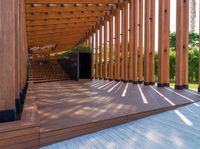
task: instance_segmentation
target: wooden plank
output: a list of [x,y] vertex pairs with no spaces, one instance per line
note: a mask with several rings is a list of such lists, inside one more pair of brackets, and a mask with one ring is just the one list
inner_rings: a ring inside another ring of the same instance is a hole
[[176,83],[175,88],[180,89],[184,88],[188,88],[188,41],[189,23],[189,1],[187,0],[183,1],[177,1],[177,24],[176,47]]
[[159,48],[158,51],[159,58],[158,65],[158,86],[160,87],[169,86],[169,54],[170,50],[169,46],[169,42],[170,24],[170,0],[165,0],[163,1],[159,1],[159,27],[158,48]]
[[93,32],[92,37],[92,60],[91,64],[92,66],[91,67],[92,71],[91,69],[92,74],[92,78],[96,77],[95,76],[94,73],[95,75],[94,70],[94,58],[95,54],[94,56],[95,44],[94,40],[95,42],[95,36]]
[[113,8],[108,5],[102,5],[96,6],[98,5],[93,5],[83,6],[85,5],[78,6],[68,5],[63,7],[61,6],[48,6],[50,7],[44,6],[37,6],[33,7],[30,5],[26,5],[26,12],[29,13],[33,13],[31,12],[35,13],[48,12],[71,12],[76,11],[74,12],[81,11],[79,12],[84,11],[108,11],[112,9]]
[[88,0],[44,0],[46,1],[42,0],[26,0],[26,4],[114,4],[118,1],[116,0],[103,0],[105,1],[99,0],[94,0],[96,1],[92,0],[94,1]]

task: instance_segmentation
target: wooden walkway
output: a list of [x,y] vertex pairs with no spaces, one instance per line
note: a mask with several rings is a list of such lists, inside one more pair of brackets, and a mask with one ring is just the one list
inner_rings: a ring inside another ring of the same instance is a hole
[[200,144],[200,107],[197,105],[200,105],[200,102],[196,104],[193,104],[170,111],[152,116],[115,127],[80,137],[42,148],[43,149],[170,149],[168,148],[177,149],[195,149],[199,148]]
[[[80,82],[72,81],[50,82],[51,83],[32,84],[30,88],[36,97],[38,105],[40,121],[40,145],[43,146],[50,144],[82,135],[94,132],[117,125],[157,113],[176,108],[193,102],[200,101],[200,97],[196,92],[189,90],[174,90],[171,88],[158,88],[154,86],[150,86],[136,85],[131,83],[127,83],[111,81],[98,81],[100,80],[88,81],[85,80]],[[193,103],[197,106],[200,104]]]

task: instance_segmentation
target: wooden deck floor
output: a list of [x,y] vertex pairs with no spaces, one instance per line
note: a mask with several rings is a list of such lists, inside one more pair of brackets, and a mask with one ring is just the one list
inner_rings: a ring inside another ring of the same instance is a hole
[[139,120],[138,120],[125,124],[94,133],[76,138],[66,141],[55,144],[42,148],[43,149],[104,149],[170,149],[168,148],[177,149],[195,149],[199,148],[200,144],[200,106],[199,108],[200,103],[195,104],[197,105],[193,104],[189,105],[167,112],[155,115]]
[[[100,80],[88,81],[85,80],[80,82],[70,81],[53,82],[38,84],[32,84],[30,88],[34,93],[36,97],[38,105],[40,121],[40,144],[43,146],[59,141],[72,138],[81,135],[104,129],[109,127],[153,114],[171,109],[183,105],[198,101],[200,101],[200,97],[196,92],[189,90],[174,90],[171,88],[159,88],[152,86],[135,85],[131,83],[127,83],[111,81],[98,81]],[[200,105],[194,103],[198,106]]]

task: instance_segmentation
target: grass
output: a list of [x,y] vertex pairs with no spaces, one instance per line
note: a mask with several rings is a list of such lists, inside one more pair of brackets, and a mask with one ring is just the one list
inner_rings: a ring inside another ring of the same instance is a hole
[[[189,88],[194,89],[198,89],[198,84],[196,83],[189,83]],[[174,81],[173,83],[172,81],[170,84],[171,87],[174,87],[175,85]]]

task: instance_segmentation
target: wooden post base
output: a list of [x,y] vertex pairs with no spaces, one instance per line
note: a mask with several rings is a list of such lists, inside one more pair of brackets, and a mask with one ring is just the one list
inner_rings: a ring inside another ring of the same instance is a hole
[[159,83],[158,82],[157,87],[169,87],[170,86],[169,83],[162,83],[164,84]]
[[181,90],[184,89],[188,89],[188,85],[175,85],[175,89]]
[[144,85],[155,85],[155,82],[144,82]]

